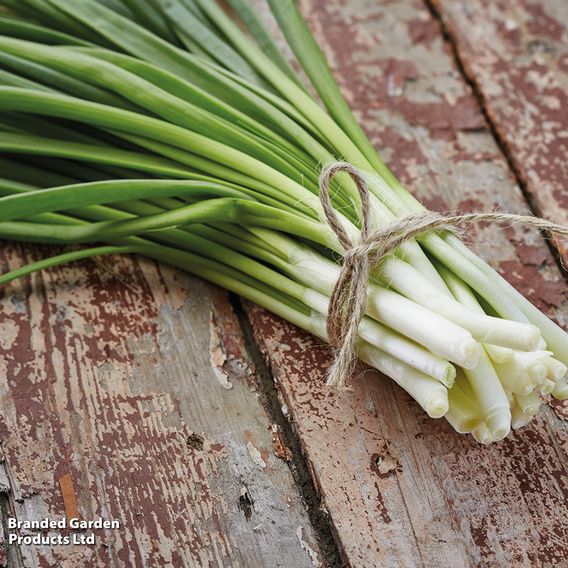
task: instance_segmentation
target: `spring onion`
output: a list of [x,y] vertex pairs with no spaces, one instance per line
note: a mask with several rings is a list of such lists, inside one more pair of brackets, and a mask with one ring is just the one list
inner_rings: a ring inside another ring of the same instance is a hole
[[[268,0],[278,25],[319,98],[317,102],[246,0],[230,0],[232,16],[215,0],[158,0],[148,4],[127,0],[100,3],[93,0],[0,0],[0,167],[0,237],[5,240],[94,246],[74,249],[1,275],[0,284],[58,264],[104,254],[140,254],[176,266],[242,295],[327,342],[326,314],[344,250],[326,220],[318,195],[318,176],[321,168],[342,158],[362,171],[371,193],[371,218],[374,229],[425,208],[399,183],[376,153],[343,99],[322,53],[292,0]],[[358,331],[357,353],[362,360],[394,379],[433,418],[445,417],[455,429],[485,444],[504,439],[512,429],[528,424],[548,396],[567,399],[568,336],[452,234],[441,231],[405,243],[371,271],[366,312]],[[360,202],[352,179],[341,173],[332,182],[332,203],[346,232],[355,243],[360,233]]]

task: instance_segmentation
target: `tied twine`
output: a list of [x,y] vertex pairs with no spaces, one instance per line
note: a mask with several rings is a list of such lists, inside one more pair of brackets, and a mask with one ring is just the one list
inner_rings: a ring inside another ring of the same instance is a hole
[[[366,182],[360,171],[347,162],[335,162],[324,168],[319,179],[320,200],[328,223],[345,251],[341,272],[331,294],[327,316],[327,331],[330,343],[335,349],[335,358],[328,374],[327,385],[345,390],[347,381],[353,374],[356,362],[355,350],[359,325],[364,316],[367,303],[367,289],[370,268],[376,266],[397,247],[414,238],[438,230],[452,230],[456,224],[475,224],[483,221],[498,222],[519,222],[537,229],[564,236],[568,235],[568,228],[537,217],[502,213],[475,213],[459,214],[449,213],[441,214],[428,211],[409,215],[375,231],[370,231],[370,197]],[[357,188],[362,205],[360,239],[357,245],[353,243],[337,216],[329,196],[329,188],[332,178],[340,172],[345,172],[352,178]]]

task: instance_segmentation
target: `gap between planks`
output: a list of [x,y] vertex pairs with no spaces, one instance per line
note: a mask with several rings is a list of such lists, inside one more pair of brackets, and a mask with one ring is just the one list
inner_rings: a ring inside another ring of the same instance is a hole
[[262,404],[265,408],[271,422],[277,426],[284,445],[290,450],[291,459],[287,461],[298,490],[304,504],[320,549],[323,562],[326,568],[339,568],[346,565],[347,561],[338,547],[327,512],[323,506],[320,495],[316,488],[307,459],[302,451],[300,439],[295,433],[293,424],[285,415],[277,387],[269,365],[255,340],[251,324],[238,296],[232,293],[228,296],[239,323],[243,336],[245,348],[256,369],[257,382]]

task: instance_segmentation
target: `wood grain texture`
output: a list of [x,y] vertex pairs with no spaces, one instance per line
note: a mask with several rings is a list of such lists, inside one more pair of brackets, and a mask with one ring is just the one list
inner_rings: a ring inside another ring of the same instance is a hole
[[[0,291],[0,514],[29,519],[68,514],[76,508],[83,518],[119,518],[123,529],[98,533],[100,547],[0,547],[0,565],[60,566],[318,566],[322,557],[285,461],[289,458],[258,399],[253,367],[245,352],[241,331],[224,293],[176,271],[134,259],[111,258],[49,270]],[[568,433],[560,406],[545,413],[529,427],[499,445],[487,449],[453,432],[442,420],[432,421],[391,381],[367,370],[354,384],[353,394],[338,396],[321,387],[330,358],[326,346],[257,307],[246,306],[257,339],[271,367],[287,413],[297,434],[347,564],[365,567],[568,566],[567,458]],[[503,157],[428,8],[419,0],[302,0],[301,6],[334,68],[344,93],[380,152],[402,180],[433,209],[491,210],[526,211],[527,206]],[[540,307],[564,325],[568,322],[566,287],[547,249],[533,230],[482,228],[468,233],[473,246]],[[1,271],[38,256],[31,248],[2,245]],[[540,182],[547,183],[548,170],[540,170]]]
[[[568,224],[568,6],[564,0],[432,0],[453,40],[465,70],[480,92],[487,112],[529,194],[537,213],[561,223]],[[565,255],[568,251],[565,243],[559,242],[559,246]]]
[[[400,388],[376,373],[367,371],[354,382],[352,395],[337,396],[322,387],[330,358],[326,347],[281,320],[250,304],[247,311],[261,343],[331,519],[346,562],[353,566],[409,567],[524,566],[568,566],[568,477],[567,472],[568,428],[550,408],[531,425],[496,446],[482,447],[469,438],[457,434],[442,420],[430,420]],[[526,202],[490,132],[474,96],[460,74],[435,20],[426,6],[417,0],[351,1],[304,0],[299,3],[334,70],[347,99],[384,158],[411,190],[433,209],[527,211]],[[467,234],[471,245],[535,303],[565,326],[568,318],[566,286],[545,244],[534,231],[518,228],[479,227]]]
[[[23,566],[318,566],[318,550],[310,524],[287,464],[275,455],[270,422],[258,399],[254,370],[244,348],[242,332],[224,292],[177,271],[145,260],[111,257],[46,271],[2,288],[0,299],[0,431],[4,461],[0,461],[0,500],[4,522],[10,514],[22,520],[79,516],[83,519],[119,519],[119,530],[97,531],[97,546],[13,546],[3,550],[2,565]],[[3,244],[0,263],[2,272],[47,251]]]

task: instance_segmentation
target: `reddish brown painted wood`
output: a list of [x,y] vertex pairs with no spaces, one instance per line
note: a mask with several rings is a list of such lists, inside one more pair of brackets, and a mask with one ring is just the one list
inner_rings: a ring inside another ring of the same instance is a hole
[[[274,448],[270,421],[259,400],[252,363],[246,354],[241,330],[224,292],[172,269],[144,260],[111,257],[46,271],[2,288],[0,295],[0,502],[3,515],[13,515],[22,520],[69,517],[119,519],[120,530],[97,531],[97,546],[23,546],[10,548],[12,566],[318,566],[319,552],[307,515],[287,464],[276,455],[283,447]],[[1,272],[38,257],[42,251],[3,244],[0,259]],[[0,565],[5,565],[7,552],[3,548]]]
[[[322,387],[330,358],[325,346],[257,307],[247,308],[257,336],[264,350],[330,516],[346,561],[354,566],[416,566],[439,567],[484,566],[560,566],[568,564],[568,433],[566,424],[551,411],[545,412],[530,426],[500,444],[485,448],[451,430],[443,420],[430,420],[407,395],[387,379],[368,371],[353,384],[353,394],[338,396]],[[342,88],[373,141],[400,178],[432,209],[526,210],[527,205],[467,85],[463,81],[437,25],[426,6],[417,0],[385,0],[380,2],[303,0],[300,5],[335,71]],[[505,275],[536,304],[565,325],[568,318],[565,283],[540,236],[531,230],[483,228],[468,233],[473,247]]]
[[[480,91],[485,107],[517,170],[529,193],[537,213],[568,225],[568,4],[563,0],[432,0],[449,31],[468,75]],[[559,243],[565,254],[568,250],[565,244]]]
[[[125,259],[55,269],[9,288],[1,297],[0,346],[3,350],[0,402],[4,460],[0,462],[0,493],[20,519],[65,514],[75,500],[82,516],[119,515],[127,530],[103,535],[107,548],[21,550],[26,562],[53,565],[63,558],[80,566],[99,562],[134,563],[144,556],[147,564],[312,566],[319,561],[313,535],[285,465],[273,455],[288,457],[276,438],[274,452],[268,418],[257,401],[239,331],[224,295],[175,271]],[[367,372],[355,385],[353,395],[338,397],[320,388],[329,358],[323,345],[252,305],[249,313],[278,383],[286,409],[300,439],[347,563],[357,566],[563,566],[568,554],[567,474],[568,435],[564,424],[550,412],[498,447],[483,448],[452,432],[443,422],[430,420],[389,380]],[[303,0],[302,6],[333,65],[343,88],[374,142],[402,179],[432,208],[527,208],[480,112],[475,100],[462,80],[429,12],[419,0],[349,1]],[[533,300],[564,324],[568,317],[564,284],[546,249],[532,231],[487,229],[470,234],[475,247]],[[9,246],[4,257],[14,266],[24,259]],[[234,389],[222,388],[227,379]]]

